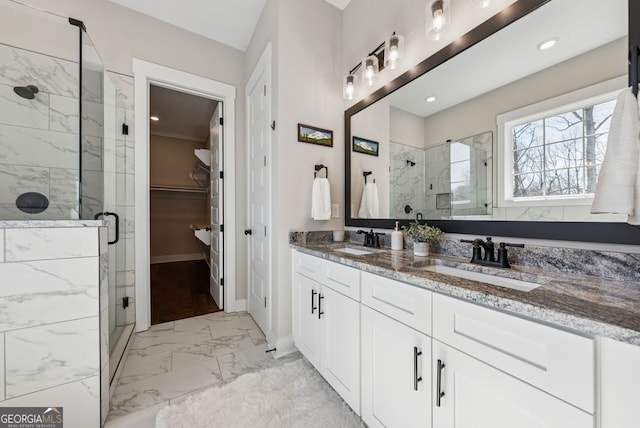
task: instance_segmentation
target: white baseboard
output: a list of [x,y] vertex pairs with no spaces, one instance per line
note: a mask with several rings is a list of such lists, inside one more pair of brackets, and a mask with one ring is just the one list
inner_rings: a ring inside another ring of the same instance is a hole
[[239,299],[235,301],[235,312],[246,312],[247,310],[247,299]]
[[277,359],[293,353],[298,351],[296,347],[295,347],[292,334],[285,337],[276,339],[276,351],[274,351],[273,356]]
[[205,259],[201,253],[193,253],[191,254],[181,254],[161,256],[154,256],[150,257],[150,263],[153,264],[166,263],[186,261],[197,260]]

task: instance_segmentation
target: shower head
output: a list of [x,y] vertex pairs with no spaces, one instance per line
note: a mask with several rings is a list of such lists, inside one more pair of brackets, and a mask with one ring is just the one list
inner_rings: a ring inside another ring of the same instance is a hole
[[409,165],[411,166],[409,167],[412,167],[416,165],[416,163],[410,160],[406,160],[406,164]]
[[39,90],[36,86],[32,85],[28,85],[26,86],[14,87],[14,92],[21,97],[27,99],[34,99],[36,94],[40,91]]

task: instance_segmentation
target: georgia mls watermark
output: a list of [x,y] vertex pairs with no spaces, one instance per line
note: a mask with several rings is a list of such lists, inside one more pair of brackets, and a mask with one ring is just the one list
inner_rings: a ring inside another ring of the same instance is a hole
[[63,407],[0,407],[0,428],[63,428]]

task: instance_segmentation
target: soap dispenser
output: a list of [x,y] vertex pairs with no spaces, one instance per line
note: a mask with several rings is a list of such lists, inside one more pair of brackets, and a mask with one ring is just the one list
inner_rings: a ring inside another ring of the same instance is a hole
[[395,229],[391,234],[391,246],[392,250],[403,250],[403,232],[399,230],[399,223],[397,220],[396,223]]

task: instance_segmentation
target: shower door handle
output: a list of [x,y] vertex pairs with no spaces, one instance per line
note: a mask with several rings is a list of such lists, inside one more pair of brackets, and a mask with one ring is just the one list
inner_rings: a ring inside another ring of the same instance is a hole
[[113,241],[109,241],[108,244],[111,245],[116,244],[119,240],[120,231],[119,230],[119,215],[115,213],[106,211],[104,212],[100,212],[96,214],[95,213],[94,219],[98,220],[97,219],[102,216],[104,217],[107,216],[113,216],[115,219],[115,238]]

